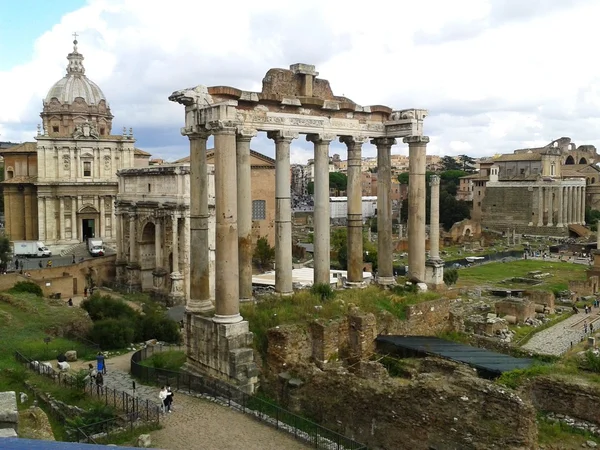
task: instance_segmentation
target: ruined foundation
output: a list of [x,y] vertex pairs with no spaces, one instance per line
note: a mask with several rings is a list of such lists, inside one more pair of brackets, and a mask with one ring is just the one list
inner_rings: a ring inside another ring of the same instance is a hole
[[249,323],[245,321],[227,324],[217,323],[210,318],[187,313],[186,317],[187,333],[187,363],[185,368],[188,372],[211,376],[235,385],[244,392],[250,394],[254,393],[258,387],[258,380],[259,370],[254,361],[252,344],[254,335],[249,330]]

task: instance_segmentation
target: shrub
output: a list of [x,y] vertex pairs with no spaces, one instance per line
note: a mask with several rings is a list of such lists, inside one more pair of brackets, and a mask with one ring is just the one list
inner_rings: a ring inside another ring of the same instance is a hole
[[139,315],[136,311],[120,299],[116,299],[108,295],[102,296],[99,294],[95,294],[81,303],[81,307],[87,311],[93,321],[103,320],[111,318],[116,319],[130,319],[135,320]]
[[179,324],[175,321],[167,317],[156,314],[152,314],[141,317],[136,331],[136,341],[143,341],[151,339],[155,339],[165,342],[179,344],[181,341],[181,336]]
[[443,279],[444,283],[448,286],[455,285],[458,280],[459,274],[458,276],[458,271],[455,269],[448,269],[444,271]]
[[316,296],[322,301],[331,299],[335,296],[335,292],[329,284],[323,283],[316,283],[311,288],[311,293]]
[[585,352],[584,358],[580,361],[580,366],[582,369],[596,373],[600,373],[600,356],[595,354],[593,351],[589,350]]
[[185,352],[181,351],[164,351],[153,355],[149,358],[140,363],[145,366],[168,370],[173,371],[179,371],[185,363],[187,359]]
[[39,297],[43,297],[43,292],[41,287],[35,283],[30,281],[18,281],[9,291],[15,293],[20,293],[22,292],[27,293],[31,293]]
[[90,334],[90,340],[101,346],[102,349],[116,349],[125,348],[133,342],[135,334],[135,324],[126,319],[118,319],[111,318],[95,322]]

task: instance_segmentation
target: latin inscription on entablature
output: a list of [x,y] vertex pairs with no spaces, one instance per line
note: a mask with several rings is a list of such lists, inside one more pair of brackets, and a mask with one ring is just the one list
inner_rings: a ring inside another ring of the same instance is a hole
[[304,127],[308,128],[317,127],[321,127],[326,126],[325,120],[314,119],[297,117],[273,116],[268,116],[266,119],[266,123],[287,126]]

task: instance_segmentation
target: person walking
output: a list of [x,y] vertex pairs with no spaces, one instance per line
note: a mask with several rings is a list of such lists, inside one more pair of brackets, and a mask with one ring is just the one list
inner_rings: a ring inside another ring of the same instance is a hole
[[167,393],[168,411],[171,412],[172,412],[173,408],[173,401],[174,395],[171,389],[170,385],[167,385]]
[[590,323],[589,326],[590,334],[593,334],[594,328],[593,323]]
[[72,258],[72,264],[75,264],[76,262],[75,256],[73,253]]
[[584,325],[584,332],[587,336],[588,331],[588,327],[587,320],[584,320],[583,327]]
[[102,391],[103,385],[103,374],[100,372],[98,372],[95,377],[97,389],[97,394],[100,395]]
[[97,360],[97,369],[98,373],[102,373],[105,374],[107,373],[105,361],[105,356],[101,353],[103,352],[98,352],[98,354],[96,358]]
[[159,398],[161,402],[163,413],[169,412],[170,414],[170,405],[167,400],[169,396],[167,390],[165,386],[162,386],[161,390],[159,393]]

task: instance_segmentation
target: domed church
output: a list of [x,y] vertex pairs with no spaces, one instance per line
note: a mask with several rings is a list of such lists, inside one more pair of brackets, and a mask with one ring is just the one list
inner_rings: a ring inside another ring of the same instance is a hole
[[117,170],[148,166],[149,154],[136,148],[132,129],[124,128],[122,134],[112,134],[113,116],[106,98],[100,87],[85,75],[84,58],[78,51],[78,43],[75,38],[73,50],[67,57],[68,63],[65,76],[52,86],[43,102],[42,125],[38,127],[36,142],[28,142],[0,151],[5,160],[4,192],[6,231],[11,240],[40,240],[51,245],[66,245],[79,243],[90,237],[102,238],[106,243],[115,243],[117,236],[115,210],[115,201],[118,190]]

